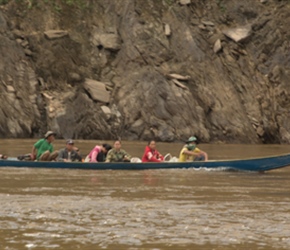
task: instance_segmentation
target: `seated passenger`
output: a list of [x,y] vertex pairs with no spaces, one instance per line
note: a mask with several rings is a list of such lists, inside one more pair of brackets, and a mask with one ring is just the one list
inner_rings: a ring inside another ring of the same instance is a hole
[[125,150],[121,149],[121,143],[118,139],[116,142],[115,140],[114,147],[108,152],[105,163],[106,162],[130,162],[131,157]]
[[82,161],[82,158],[77,147],[74,147],[74,141],[70,139],[66,141],[66,147],[60,150],[58,154],[57,161],[69,162],[76,161]]
[[142,162],[162,162],[164,161],[164,157],[156,150],[156,142],[153,140],[151,140],[145,148],[145,151],[142,158]]
[[101,144],[103,145],[99,146],[98,145],[93,148],[87,157],[86,156],[85,162],[104,162],[106,158],[108,152],[112,147],[108,144]]
[[196,161],[206,161],[208,160],[208,156],[206,152],[202,151],[196,147],[197,143],[197,138],[193,136],[189,138],[184,146],[180,152],[179,158],[179,162]]
[[6,155],[2,154],[0,154],[0,159],[7,159],[8,157]]
[[46,161],[53,161],[57,158],[58,154],[58,151],[54,151],[54,149],[52,143],[55,139],[55,133],[51,131],[48,131],[45,135],[43,139],[38,140],[33,146],[32,149],[31,160]]

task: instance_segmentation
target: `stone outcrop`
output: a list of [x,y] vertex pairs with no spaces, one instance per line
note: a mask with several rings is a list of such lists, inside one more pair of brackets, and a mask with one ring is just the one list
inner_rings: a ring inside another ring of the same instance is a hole
[[217,53],[221,51],[222,49],[221,40],[220,39],[216,40],[216,42],[214,44],[214,48],[213,49],[215,53]]
[[50,1],[30,1],[30,6],[24,1],[6,1],[0,7],[0,138],[41,137],[47,129],[55,130],[60,138],[107,139],[147,140],[152,138],[163,141],[181,141],[194,134],[203,142],[256,143],[290,143],[290,137],[290,95],[289,78],[290,74],[289,45],[289,1],[277,0],[260,1],[244,0],[221,1],[209,0],[205,4],[203,0],[158,1],[126,0],[107,1],[101,0],[97,2],[84,0],[84,5],[79,6],[77,1],[71,6],[60,0],[58,12]]
[[114,34],[100,34],[99,31],[95,31],[92,37],[92,42],[95,46],[110,50],[116,51],[120,49],[121,45],[121,41],[118,35]]
[[47,30],[49,31],[45,31],[44,33],[47,39],[48,38],[49,40],[58,39],[64,37],[68,35],[68,32],[63,30]]
[[230,38],[236,42],[241,42],[249,38],[251,34],[251,26],[246,26],[244,27],[234,28],[226,30],[223,32],[226,36]]
[[97,102],[109,103],[110,95],[109,91],[107,91],[106,86],[104,83],[90,79],[86,79],[84,83],[84,89],[86,89],[89,93],[92,99]]

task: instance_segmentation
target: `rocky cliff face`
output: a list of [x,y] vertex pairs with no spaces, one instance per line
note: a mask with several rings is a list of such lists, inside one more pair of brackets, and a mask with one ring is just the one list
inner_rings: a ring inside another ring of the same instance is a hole
[[0,15],[0,137],[13,138],[42,136],[47,129],[55,130],[60,138],[107,139],[120,138],[130,140],[147,140],[153,138],[164,141],[178,141],[195,134],[203,142],[254,143],[290,143],[289,93],[290,59],[290,1],[266,0],[157,0],[105,0],[91,1],[87,0],[69,1],[12,1],[1,2]]

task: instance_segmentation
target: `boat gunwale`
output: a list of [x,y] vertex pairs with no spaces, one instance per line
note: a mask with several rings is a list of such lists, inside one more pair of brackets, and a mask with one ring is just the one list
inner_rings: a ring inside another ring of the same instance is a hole
[[197,169],[201,168],[212,169],[224,168],[228,169],[244,171],[261,172],[267,171],[284,167],[290,166],[290,154],[283,154],[279,155],[274,155],[266,157],[261,157],[240,159],[218,160],[183,162],[146,162],[142,163],[138,162],[116,162],[112,163],[100,162],[80,162],[36,161],[21,161],[14,157],[15,160],[5,159],[0,160],[0,167],[36,168],[67,169],[99,170],[141,170],[172,169]]

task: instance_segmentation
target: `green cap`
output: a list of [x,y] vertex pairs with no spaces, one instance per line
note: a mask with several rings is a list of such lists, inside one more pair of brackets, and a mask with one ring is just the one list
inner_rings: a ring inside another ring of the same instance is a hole
[[189,138],[186,142],[186,143],[195,142],[197,141],[197,138],[193,136]]

